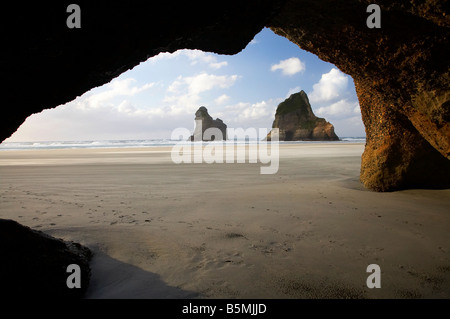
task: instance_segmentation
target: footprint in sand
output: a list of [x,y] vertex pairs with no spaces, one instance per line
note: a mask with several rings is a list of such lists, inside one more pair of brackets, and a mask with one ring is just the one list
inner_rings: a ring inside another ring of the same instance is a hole
[[237,233],[226,233],[225,236],[226,238],[231,239],[239,238],[243,238],[248,240],[244,235]]

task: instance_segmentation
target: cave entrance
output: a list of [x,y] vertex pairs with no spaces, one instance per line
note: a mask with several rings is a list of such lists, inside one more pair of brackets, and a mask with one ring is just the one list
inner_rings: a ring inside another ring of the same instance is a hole
[[321,60],[314,55],[300,49],[286,38],[277,35],[267,28],[263,28],[240,54],[229,56],[209,53],[198,50],[179,50],[172,54],[162,53],[144,62],[105,85],[91,90],[73,101],[52,109],[30,116],[12,137],[5,142],[39,143],[43,141],[64,142],[53,144],[63,146],[72,140],[81,144],[90,141],[95,145],[107,141],[113,144],[122,141],[168,140],[172,131],[178,127],[186,127],[192,130],[194,114],[200,105],[205,105],[213,118],[219,118],[232,128],[271,128],[277,105],[292,94],[303,90],[308,93],[313,110],[317,116],[327,118],[335,127],[336,134],[341,137],[363,137],[365,133],[352,78],[338,70],[334,65]]

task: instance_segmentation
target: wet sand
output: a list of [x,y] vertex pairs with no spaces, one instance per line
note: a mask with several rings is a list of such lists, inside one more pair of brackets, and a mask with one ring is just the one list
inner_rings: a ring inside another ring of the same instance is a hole
[[[316,144],[280,145],[280,165],[277,174],[260,175],[261,163],[197,164],[173,164],[169,147],[142,148],[0,151],[0,218],[12,219],[53,236],[82,243],[93,250],[92,277],[86,298],[450,298],[450,190],[411,190],[388,193],[377,193],[364,189],[359,181],[360,159],[364,146],[360,144]],[[366,267],[377,263],[381,269],[381,288],[368,289]]]

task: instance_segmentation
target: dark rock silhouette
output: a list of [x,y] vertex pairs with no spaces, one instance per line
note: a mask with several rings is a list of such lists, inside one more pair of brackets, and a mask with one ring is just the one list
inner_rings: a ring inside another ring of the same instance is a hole
[[[334,141],[339,140],[338,136],[335,134],[333,125],[325,120],[326,119],[316,117],[313,112],[306,93],[303,90],[294,94],[279,104],[276,111],[275,118],[272,127],[279,129],[279,140],[284,141]],[[271,141],[271,132],[268,133],[267,140]]]
[[206,107],[202,106],[195,112],[195,120],[196,126],[193,134],[190,138],[191,141],[198,141],[227,140],[227,126],[222,120],[218,118],[215,120],[210,116]]
[[[12,220],[0,219],[0,255],[1,297],[6,298],[31,298],[35,299],[70,298],[82,298],[88,287],[90,276],[89,262],[92,254],[89,249],[78,244],[57,239],[39,231],[33,230]],[[67,266],[75,264],[80,267],[81,288],[68,288],[66,281],[72,272],[67,272]]]

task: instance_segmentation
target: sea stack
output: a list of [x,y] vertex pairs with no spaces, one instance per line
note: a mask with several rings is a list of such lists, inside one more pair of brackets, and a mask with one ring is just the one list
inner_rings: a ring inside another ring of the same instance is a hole
[[196,126],[193,134],[190,138],[191,141],[214,141],[226,140],[227,136],[226,132],[227,130],[227,126],[221,119],[217,118],[215,120],[210,116],[206,107],[202,106],[195,112],[195,120]]
[[[306,93],[303,90],[298,93],[293,94],[284,101],[279,104],[277,108],[272,128],[279,128],[279,141],[336,141],[340,138],[334,133],[334,126],[323,118],[316,117],[313,112]],[[271,141],[271,131],[267,136],[267,140]]]

